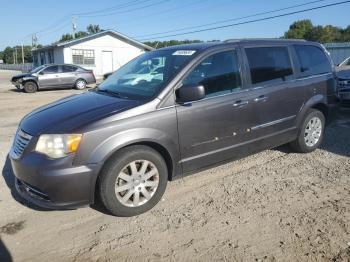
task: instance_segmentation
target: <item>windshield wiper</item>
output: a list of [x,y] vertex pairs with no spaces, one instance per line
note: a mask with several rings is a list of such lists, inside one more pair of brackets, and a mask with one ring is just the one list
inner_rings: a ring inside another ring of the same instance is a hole
[[125,96],[124,96],[120,93],[116,91],[114,91],[107,89],[101,89],[97,88],[97,92],[105,93],[121,98],[129,98]]

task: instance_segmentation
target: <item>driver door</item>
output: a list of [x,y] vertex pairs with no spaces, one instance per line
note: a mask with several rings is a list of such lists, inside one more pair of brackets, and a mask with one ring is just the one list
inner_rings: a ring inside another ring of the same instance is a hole
[[178,123],[178,128],[182,167],[184,173],[205,167],[235,157],[239,150],[239,145],[247,140],[247,130],[252,126],[251,119],[253,119],[252,105],[248,101],[251,99],[248,92],[244,89],[240,69],[240,56],[236,49],[218,52],[208,56],[198,63],[182,82],[182,85],[203,85],[207,96],[201,100],[183,104],[177,104],[176,107]]
[[61,83],[59,75],[59,66],[55,65],[51,66],[49,66],[44,69],[38,74],[38,78],[39,86],[42,87],[46,87],[51,88],[55,87],[60,86]]

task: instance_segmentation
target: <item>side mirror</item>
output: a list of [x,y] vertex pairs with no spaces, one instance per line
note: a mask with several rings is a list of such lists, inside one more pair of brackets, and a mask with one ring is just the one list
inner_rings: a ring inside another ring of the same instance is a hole
[[40,74],[38,75],[44,75],[45,74],[44,71],[42,71],[38,73]]
[[177,102],[182,103],[190,102],[193,101],[197,101],[203,99],[205,96],[205,89],[203,85],[199,85],[194,84],[190,85],[185,85],[176,90],[176,98]]

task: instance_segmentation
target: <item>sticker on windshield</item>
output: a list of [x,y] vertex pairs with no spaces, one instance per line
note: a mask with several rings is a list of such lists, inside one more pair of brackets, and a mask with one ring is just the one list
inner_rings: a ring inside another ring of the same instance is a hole
[[197,51],[193,50],[177,50],[177,51],[172,54],[172,55],[181,56],[190,56],[192,55]]

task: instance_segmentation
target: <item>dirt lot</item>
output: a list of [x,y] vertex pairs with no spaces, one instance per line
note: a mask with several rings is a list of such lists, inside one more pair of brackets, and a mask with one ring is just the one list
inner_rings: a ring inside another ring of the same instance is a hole
[[7,156],[15,131],[20,120],[24,115],[37,107],[65,96],[80,92],[73,90],[45,91],[34,94],[27,94],[15,91],[8,82],[11,72],[0,72],[0,158],[2,169],[2,178],[0,182],[0,262],[10,257],[15,261],[165,261],[211,261],[215,260],[234,261],[350,261],[350,109],[343,109],[338,121],[327,129],[325,141],[322,148],[313,153],[305,155],[292,153],[285,147],[267,151],[170,183],[163,200],[151,211],[138,217],[128,218],[116,218],[91,208],[68,211],[40,211],[29,207],[18,198],[13,190],[13,176]]

